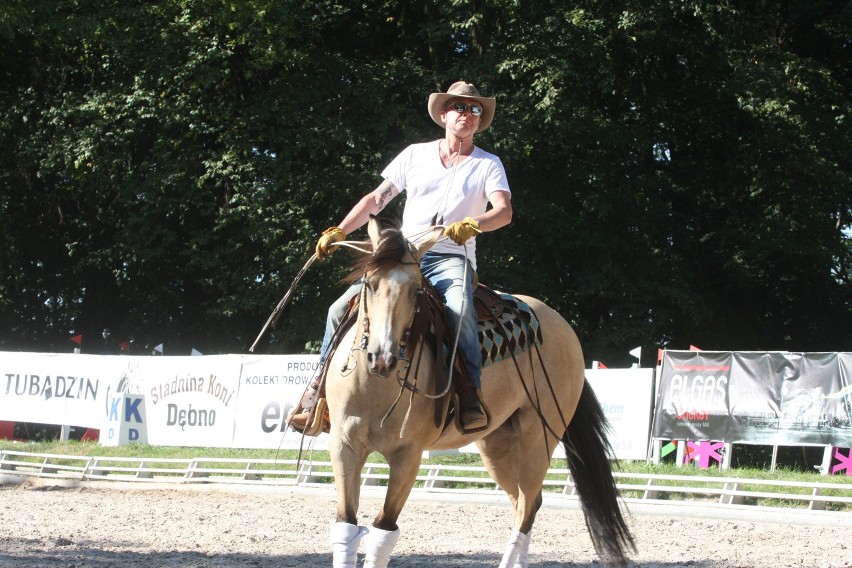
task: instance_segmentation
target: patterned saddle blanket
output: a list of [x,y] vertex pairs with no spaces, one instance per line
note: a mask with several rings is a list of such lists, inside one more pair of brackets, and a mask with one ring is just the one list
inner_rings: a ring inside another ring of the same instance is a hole
[[539,321],[529,305],[510,294],[496,292],[480,284],[473,293],[479,321],[479,335],[483,364],[483,368],[511,357],[530,350],[533,345],[542,345],[543,338]]

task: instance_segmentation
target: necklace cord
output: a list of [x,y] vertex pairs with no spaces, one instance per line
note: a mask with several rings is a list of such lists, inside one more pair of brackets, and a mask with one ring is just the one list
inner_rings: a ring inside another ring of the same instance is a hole
[[[454,179],[461,154],[462,139],[459,139],[458,149],[454,163],[452,165],[449,178],[440,202],[440,206],[436,210],[436,212],[432,219],[432,226],[439,226],[444,224],[444,219],[443,214],[446,209],[449,195]],[[447,142],[448,149],[447,156],[448,161],[450,156],[449,147],[449,142]],[[440,153],[440,142],[439,144],[439,155]]]

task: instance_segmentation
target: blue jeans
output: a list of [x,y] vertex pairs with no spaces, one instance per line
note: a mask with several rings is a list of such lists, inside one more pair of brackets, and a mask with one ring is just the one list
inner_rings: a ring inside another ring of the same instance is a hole
[[[449,324],[453,334],[458,329],[460,317],[462,322],[459,334],[458,350],[466,365],[476,388],[480,388],[482,361],[478,334],[476,313],[473,298],[475,272],[463,256],[427,252],[422,258],[420,264],[421,272],[431,283],[444,303]],[[321,351],[321,362],[325,361],[331,340],[345,313],[350,300],[361,291],[361,281],[354,284],[329,308]],[[464,271],[467,263],[467,284],[464,286]]]

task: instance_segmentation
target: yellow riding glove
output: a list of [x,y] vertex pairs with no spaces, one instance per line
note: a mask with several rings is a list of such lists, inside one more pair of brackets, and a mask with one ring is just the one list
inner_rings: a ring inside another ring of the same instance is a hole
[[330,227],[323,232],[316,245],[316,253],[319,260],[322,260],[324,256],[330,255],[337,247],[332,247],[331,244],[344,240],[346,236],[343,230],[338,227]]
[[471,217],[467,217],[460,221],[456,221],[445,227],[443,235],[448,237],[461,247],[468,239],[481,233],[478,222]]

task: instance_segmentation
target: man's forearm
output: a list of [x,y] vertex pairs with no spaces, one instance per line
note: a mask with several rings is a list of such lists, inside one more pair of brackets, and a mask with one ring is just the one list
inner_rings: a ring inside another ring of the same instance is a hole
[[482,214],[476,217],[480,230],[484,232],[493,231],[510,224],[513,216],[513,211],[510,199],[500,199],[492,202],[493,208]]
[[366,224],[370,215],[376,215],[383,210],[388,203],[399,193],[390,181],[384,180],[374,191],[364,196],[352,209],[341,222],[339,226],[346,234],[350,234]]

